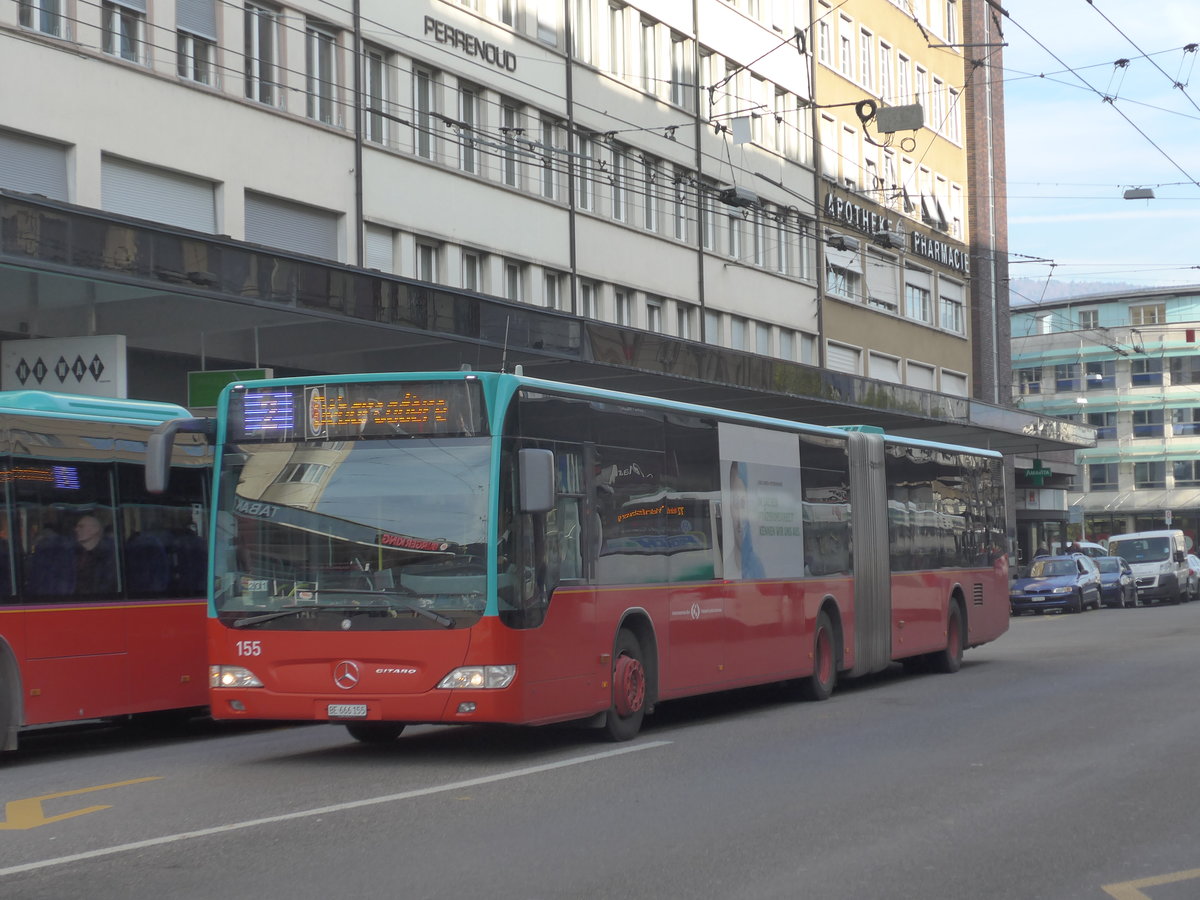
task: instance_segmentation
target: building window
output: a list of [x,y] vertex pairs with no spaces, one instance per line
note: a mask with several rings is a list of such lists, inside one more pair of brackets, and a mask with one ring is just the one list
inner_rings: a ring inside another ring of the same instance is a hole
[[860,83],[870,93],[874,88],[874,74],[872,69],[874,57],[873,36],[869,31],[862,29],[860,33]]
[[691,42],[686,38],[676,34],[671,34],[671,70],[670,101],[675,105],[689,110],[693,109],[693,102],[695,86],[694,80]]
[[1042,367],[1039,366],[1035,367],[1028,367],[1017,369],[1018,383],[1018,391],[1020,395],[1036,395],[1041,393],[1042,371]]
[[572,35],[575,55],[578,59],[589,64],[593,62],[593,11],[592,0],[573,0],[573,30]]
[[646,302],[646,328],[650,331],[661,334],[663,329],[663,308],[661,300],[648,298]]
[[209,85],[215,84],[216,42],[181,31],[177,35],[177,72],[180,77],[199,83]]
[[464,251],[462,255],[462,287],[467,290],[477,292],[483,292],[484,255],[478,252],[470,251]]
[[739,350],[747,350],[747,333],[749,324],[747,318],[736,316],[731,316],[731,326],[730,347]]
[[581,131],[576,134],[576,141],[574,164],[576,172],[575,189],[575,203],[580,210],[593,210],[595,206],[593,172],[595,161],[595,154],[596,142],[593,135]]
[[1134,485],[1136,489],[1157,488],[1165,488],[1166,484],[1165,477],[1165,462],[1161,461],[1154,462],[1135,462],[1134,467]]
[[755,327],[755,347],[756,353],[763,356],[767,356],[771,355],[771,326],[760,322]]
[[503,182],[510,187],[521,188],[521,166],[519,161],[516,140],[517,136],[523,133],[520,123],[520,109],[510,102],[504,102],[501,107],[501,125],[500,129],[504,142],[501,165]]
[[1164,436],[1164,411],[1160,409],[1151,409],[1149,410],[1135,410],[1132,414],[1132,430],[1134,438],[1160,438]]
[[640,55],[642,88],[646,93],[656,94],[658,85],[657,60],[657,34],[656,23],[642,19],[640,26]]
[[704,314],[704,333],[703,338],[706,343],[718,346],[722,344],[722,323],[721,314],[707,309]]
[[525,290],[527,266],[522,263],[510,260],[505,262],[505,298],[511,301],[520,302],[525,300]]
[[941,312],[940,323],[942,329],[958,334],[965,333],[964,305],[961,299],[947,296],[940,297]]
[[1192,460],[1179,460],[1173,462],[1173,474],[1176,488],[1200,486],[1200,461]]
[[543,196],[549,199],[558,199],[559,193],[558,169],[557,152],[562,148],[562,128],[558,121],[543,115],[540,126],[543,160],[543,167],[541,183]]
[[614,3],[609,6],[609,57],[608,64],[609,72],[619,78],[623,78],[626,69],[625,62],[626,51],[625,30],[625,7],[621,4]]
[[480,113],[480,89],[472,85],[462,84],[459,90],[459,108],[460,166],[462,171],[473,174],[479,171],[479,153],[476,141],[476,133],[481,126]]
[[22,26],[34,29],[48,35],[64,38],[69,36],[66,24],[67,20],[63,13],[64,0],[19,0],[19,21]]
[[1109,412],[1088,413],[1085,418],[1085,423],[1095,428],[1097,440],[1116,440],[1116,411],[1107,411]]
[[561,0],[537,0],[537,38],[541,41],[552,46],[557,46],[558,41],[559,14],[561,6]]
[[643,168],[643,185],[644,189],[643,202],[643,224],[646,230],[653,231],[658,231],[658,209],[657,186],[659,167],[659,161],[644,154],[642,158]]
[[143,44],[145,37],[145,13],[107,0],[101,4],[103,24],[103,48],[105,53],[133,62],[143,62]]
[[1165,304],[1151,304],[1153,305],[1130,306],[1130,322],[1131,326],[1165,324],[1166,319],[1165,310]]
[[1082,390],[1081,364],[1077,363],[1055,365],[1055,387],[1057,392],[1076,392]]
[[673,232],[675,239],[686,242],[688,238],[688,221],[689,217],[686,174],[684,170],[676,169],[673,181]]
[[1115,362],[1112,360],[1088,361],[1085,366],[1086,390],[1112,390],[1115,386]]
[[1077,314],[1079,329],[1084,330],[1095,329],[1099,327],[1098,317],[1099,319],[1098,310],[1080,310]]
[[1185,357],[1170,357],[1170,372],[1172,385],[1195,384],[1200,384],[1200,356],[1193,355]]
[[1105,464],[1091,464],[1087,466],[1088,478],[1088,486],[1090,490],[1116,490],[1118,485],[1118,465],[1113,463]]
[[894,101],[892,95],[893,84],[892,65],[892,47],[880,40],[878,52],[878,88],[879,94],[885,103],[892,104]]
[[612,170],[610,176],[612,191],[611,209],[612,217],[620,221],[628,221],[628,208],[626,181],[628,174],[628,158],[626,150],[618,145],[614,145],[611,152],[612,164]]
[[831,262],[827,261],[826,268],[826,293],[847,299],[854,300],[861,296],[861,275],[857,270],[847,267],[836,265]]
[[590,319],[598,319],[598,297],[599,287],[595,282],[587,281],[580,281],[579,286],[580,314]]
[[543,275],[544,304],[547,308],[557,310],[565,310],[568,305],[565,288],[566,282],[566,276],[562,273],[546,270]]
[[714,206],[716,187],[708,182],[701,182],[698,190],[697,197],[700,209],[703,246],[705,250],[715,250],[717,241],[716,232],[716,214]]
[[388,144],[387,91],[387,80],[388,66],[386,52],[378,48],[367,47],[365,51],[364,70],[365,136],[367,141],[384,145]]
[[928,289],[917,285],[905,283],[905,316],[916,321],[927,323],[931,322],[931,294]]
[[518,23],[518,9],[520,0],[499,0],[499,12],[502,23],[513,28],[517,27]]
[[1163,384],[1163,361],[1161,357],[1142,357],[1133,359],[1130,363],[1131,375],[1131,385],[1136,386],[1154,386]]
[[854,55],[854,43],[853,25],[850,19],[844,16],[839,16],[839,61],[841,74],[852,80],[855,76]]
[[433,160],[435,151],[434,117],[435,111],[435,77],[432,71],[416,66],[413,71],[414,107],[415,114],[414,151],[419,157]]
[[616,324],[624,326],[632,326],[632,300],[628,291],[618,288],[614,290],[614,303]]
[[694,320],[695,312],[693,306],[680,302],[676,304],[676,334],[681,338],[687,340],[693,339]]
[[421,281],[434,282],[439,281],[440,261],[440,249],[438,245],[434,244],[418,242],[416,248],[416,278]]
[[245,9],[244,65],[245,85],[245,97],[273,106],[278,104],[280,99],[277,95],[275,67],[278,56],[277,50],[278,12],[247,2]]
[[730,213],[727,217],[728,228],[727,231],[727,252],[730,257],[734,259],[739,259],[741,252],[741,234],[742,216],[738,213]]
[[329,124],[335,123],[336,61],[337,36],[325,26],[309,23],[306,29],[306,71],[307,117]]

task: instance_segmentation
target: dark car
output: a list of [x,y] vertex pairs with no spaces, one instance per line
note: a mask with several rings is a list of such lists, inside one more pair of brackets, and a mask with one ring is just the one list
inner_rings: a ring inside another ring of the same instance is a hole
[[1024,612],[1042,612],[1050,610],[1078,613],[1088,608],[1100,608],[1102,604],[1100,574],[1093,559],[1083,554],[1038,557],[1030,566],[1029,575],[1015,579],[1010,587],[1010,602],[1012,613],[1018,615]]
[[1093,558],[1101,576],[1101,595],[1104,606],[1124,608],[1137,605],[1137,594],[1136,579],[1129,564],[1121,557],[1106,556]]

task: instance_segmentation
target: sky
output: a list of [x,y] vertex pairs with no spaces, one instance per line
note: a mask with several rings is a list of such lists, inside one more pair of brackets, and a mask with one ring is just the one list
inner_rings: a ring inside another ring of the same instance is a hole
[[[1036,279],[1038,284],[1021,283],[1022,294],[1072,282],[1108,282],[1153,287],[1200,283],[1200,50],[1186,51],[1186,45],[1200,41],[1200,0],[998,0],[1008,16],[1002,17],[1009,234],[1012,279]],[[1152,188],[1155,200],[1125,200],[1122,195],[1130,188]],[[987,48],[969,48],[974,58],[987,54]]]

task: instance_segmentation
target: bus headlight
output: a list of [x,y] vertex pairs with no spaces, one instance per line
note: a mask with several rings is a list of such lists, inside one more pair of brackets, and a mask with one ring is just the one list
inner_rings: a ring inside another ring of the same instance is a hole
[[492,666],[471,666],[457,668],[443,678],[437,687],[441,689],[497,689],[509,687],[516,674],[516,665],[494,665]]
[[211,665],[210,670],[210,679],[209,684],[211,688],[254,688],[263,687],[261,680],[249,670],[243,667],[237,666]]

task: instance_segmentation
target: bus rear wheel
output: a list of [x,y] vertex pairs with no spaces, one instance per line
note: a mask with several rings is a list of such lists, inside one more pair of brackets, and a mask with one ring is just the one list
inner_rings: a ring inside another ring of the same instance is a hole
[[351,737],[360,742],[371,744],[384,744],[393,742],[398,738],[405,728],[405,724],[390,722],[376,722],[360,723],[347,723],[345,727]]
[[813,701],[823,701],[830,697],[836,684],[837,674],[834,630],[827,613],[822,612],[818,614],[814,630],[812,658],[813,668],[812,673],[800,682],[800,693],[803,699]]
[[632,632],[623,629],[619,632],[614,648],[612,682],[612,704],[605,719],[605,732],[610,740],[620,742],[632,739],[640,730],[644,718],[646,701],[646,674],[639,642]]
[[959,671],[961,666],[964,648],[964,640],[962,615],[958,603],[952,601],[949,607],[947,623],[947,645],[945,650],[931,654],[929,660],[932,669],[937,672],[948,674]]

